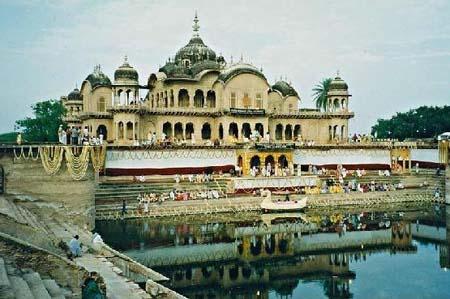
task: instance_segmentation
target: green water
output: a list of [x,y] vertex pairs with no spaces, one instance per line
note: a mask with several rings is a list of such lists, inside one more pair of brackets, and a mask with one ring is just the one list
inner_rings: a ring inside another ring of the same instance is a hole
[[205,217],[191,217],[151,220],[97,221],[97,230],[109,245],[170,278],[167,286],[190,298],[450,298],[450,241],[450,207],[430,205],[416,206],[401,206],[373,209],[342,209],[338,212],[308,211],[303,215],[264,215],[254,214],[220,215]]

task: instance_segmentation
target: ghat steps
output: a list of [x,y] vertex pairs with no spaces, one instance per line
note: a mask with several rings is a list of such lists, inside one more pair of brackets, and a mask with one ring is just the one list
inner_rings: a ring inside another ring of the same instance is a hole
[[40,274],[29,269],[20,269],[15,266],[14,263],[0,256],[0,298],[11,299],[55,299],[74,298],[73,295],[70,291],[63,288],[58,285],[55,280],[48,278],[49,279],[42,278]]

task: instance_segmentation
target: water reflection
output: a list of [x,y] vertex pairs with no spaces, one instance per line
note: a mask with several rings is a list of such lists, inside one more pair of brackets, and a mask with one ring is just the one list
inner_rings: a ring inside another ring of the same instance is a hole
[[177,219],[104,222],[97,222],[97,229],[110,245],[170,278],[168,286],[190,298],[296,298],[300,296],[331,298],[352,298],[358,291],[358,273],[363,274],[371,269],[354,271],[368,263],[372,256],[382,255],[384,263],[390,263],[389,257],[420,254],[418,247],[433,244],[438,250],[440,267],[447,269],[450,263],[449,252],[450,244],[447,230],[450,213],[444,206],[424,205],[420,206],[399,206],[381,210],[347,211],[336,212],[310,211],[303,215],[265,215],[251,214],[227,216],[223,215],[209,218],[181,218]]

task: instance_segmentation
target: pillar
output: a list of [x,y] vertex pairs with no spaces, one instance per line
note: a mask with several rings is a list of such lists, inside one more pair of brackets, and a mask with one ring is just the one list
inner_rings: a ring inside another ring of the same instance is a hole
[[135,123],[133,120],[132,127],[132,140],[135,141]]
[[173,92],[174,100],[174,108],[177,108],[179,104],[178,105],[179,101],[178,96],[179,90],[175,90],[173,91],[174,93]]

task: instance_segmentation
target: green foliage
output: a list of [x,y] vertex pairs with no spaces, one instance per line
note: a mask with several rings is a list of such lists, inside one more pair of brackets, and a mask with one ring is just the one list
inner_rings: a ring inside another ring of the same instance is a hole
[[62,119],[66,112],[64,107],[60,101],[52,100],[37,102],[32,108],[34,114],[34,118],[27,117],[26,119],[16,121],[16,124],[23,129],[23,139],[27,142],[54,142],[58,141],[58,129],[60,125],[66,126]]
[[0,134],[0,142],[5,143],[14,143],[16,142],[17,134],[16,132],[10,132],[8,133]]
[[327,100],[327,94],[329,90],[330,84],[332,82],[332,78],[325,78],[318,84],[313,88],[313,96],[314,96],[313,100],[316,104],[316,108],[324,110],[326,110]]
[[422,106],[416,109],[413,109],[407,112],[398,113],[390,119],[378,119],[376,124],[372,127],[372,135],[376,134],[378,138],[393,138],[403,140],[406,138],[434,138],[438,135],[444,132],[450,131],[450,106],[436,107]]

